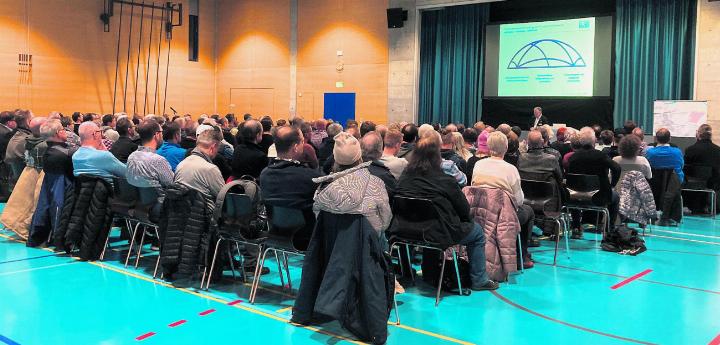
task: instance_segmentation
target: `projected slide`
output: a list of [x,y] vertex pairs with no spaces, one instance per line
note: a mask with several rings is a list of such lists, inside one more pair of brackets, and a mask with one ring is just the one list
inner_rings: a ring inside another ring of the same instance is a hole
[[593,78],[595,18],[581,18],[577,19],[500,25],[498,91],[498,96],[593,96]]

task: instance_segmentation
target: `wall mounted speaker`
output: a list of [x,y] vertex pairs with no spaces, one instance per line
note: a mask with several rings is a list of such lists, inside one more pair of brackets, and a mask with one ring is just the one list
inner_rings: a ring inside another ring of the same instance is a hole
[[402,28],[405,22],[408,18],[408,11],[401,8],[388,8],[387,11],[387,16],[388,28]]

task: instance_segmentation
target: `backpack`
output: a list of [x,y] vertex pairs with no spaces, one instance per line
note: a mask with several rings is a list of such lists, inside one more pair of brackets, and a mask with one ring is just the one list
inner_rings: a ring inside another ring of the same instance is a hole
[[606,234],[604,239],[602,241],[601,248],[606,251],[615,252],[624,255],[630,255],[634,256],[646,251],[644,240],[639,235],[635,229],[631,228],[624,224],[623,224],[614,228]]
[[[445,260],[445,272],[444,272],[441,286],[444,291],[457,291],[457,277],[455,272],[454,265],[450,251],[443,253],[433,250],[423,250],[422,257],[422,280],[433,286],[437,286],[442,266],[442,260]],[[464,291],[471,286],[470,269],[469,262],[467,256],[458,251],[457,255],[458,261],[458,270],[460,274],[461,283]]]
[[[265,211],[258,184],[254,180],[240,179],[224,185],[218,194],[216,201],[213,219],[218,228],[219,232],[232,237],[244,238],[249,240],[258,238],[262,232],[267,231],[267,224],[263,217]],[[223,212],[226,205],[225,198],[228,193],[243,194],[248,196],[251,200],[251,208],[256,211],[242,217],[223,217]]]

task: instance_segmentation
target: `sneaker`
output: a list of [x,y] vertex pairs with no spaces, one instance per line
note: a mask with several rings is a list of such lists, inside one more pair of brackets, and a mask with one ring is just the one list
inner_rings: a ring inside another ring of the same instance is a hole
[[499,284],[498,283],[491,280],[488,280],[485,284],[480,286],[472,284],[471,289],[475,291],[495,290],[499,288]]

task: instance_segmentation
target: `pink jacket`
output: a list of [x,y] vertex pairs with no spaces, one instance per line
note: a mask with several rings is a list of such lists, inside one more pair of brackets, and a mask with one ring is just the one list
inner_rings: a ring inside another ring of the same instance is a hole
[[520,226],[512,196],[501,189],[474,186],[462,188],[470,206],[470,213],[475,223],[479,224],[484,230],[486,241],[485,247],[486,261],[486,268],[489,278],[496,281],[506,281],[508,274],[517,271],[517,252],[516,241]]

